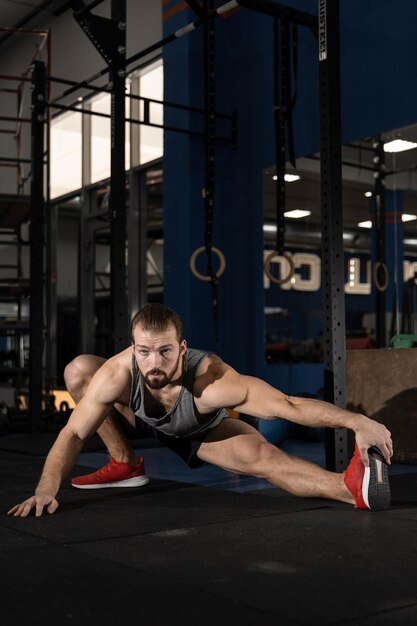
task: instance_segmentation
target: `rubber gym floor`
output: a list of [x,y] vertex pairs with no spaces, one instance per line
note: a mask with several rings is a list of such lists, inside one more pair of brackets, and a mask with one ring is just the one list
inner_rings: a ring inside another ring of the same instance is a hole
[[[374,513],[356,510],[341,503],[324,500],[295,498],[261,480],[226,473],[210,465],[192,471],[170,451],[146,440],[135,442],[135,449],[144,456],[150,483],[143,488],[78,491],[65,482],[59,494],[60,509],[50,517],[20,519],[5,515],[8,509],[32,494],[52,440],[49,435],[30,436],[17,435],[0,438],[0,522],[1,584],[0,623],[5,626],[72,624],[77,625],[171,626],[336,625],[417,624],[417,466],[396,465],[391,468],[392,506],[387,512]],[[85,473],[108,462],[105,452],[92,443],[80,456],[72,475]],[[282,444],[288,452],[324,464],[323,444],[292,441]]]

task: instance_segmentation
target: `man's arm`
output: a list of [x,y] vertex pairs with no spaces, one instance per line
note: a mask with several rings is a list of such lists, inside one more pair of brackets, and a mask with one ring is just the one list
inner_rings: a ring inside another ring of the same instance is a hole
[[125,389],[126,381],[121,369],[105,364],[98,371],[89,384],[87,392],[73,411],[66,425],[59,434],[46,459],[40,480],[35,491],[35,495],[10,509],[7,514],[23,517],[27,517],[33,508],[35,511],[35,515],[40,518],[46,506],[47,513],[54,513],[58,507],[56,496],[62,482],[72,469],[81,450],[84,440],[96,431],[117,400],[122,396]]
[[320,400],[288,396],[258,378],[241,375],[224,363],[217,361],[211,364],[196,383],[196,400],[199,410],[214,410],[218,408],[232,408],[242,413],[265,419],[284,418],[295,423],[311,427],[348,428],[355,432],[356,441],[363,461],[367,466],[369,462],[367,451],[372,446],[378,446],[389,464],[393,452],[391,435],[385,426],[363,415],[354,413]]
[[36,517],[40,517],[46,507],[47,512],[51,514],[55,512],[59,505],[55,497],[63,480],[73,467],[82,447],[83,442],[67,425],[62,429],[48,455],[43,469],[42,474],[34,495],[8,511],[9,515],[13,514],[14,516],[27,517],[33,508],[35,512]]

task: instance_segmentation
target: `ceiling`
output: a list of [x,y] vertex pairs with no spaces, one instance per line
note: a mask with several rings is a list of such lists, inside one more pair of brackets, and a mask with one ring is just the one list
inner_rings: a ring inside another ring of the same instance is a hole
[[[52,0],[0,0],[0,27],[5,28],[22,27],[35,28],[38,23],[51,15]],[[12,40],[11,34],[2,32],[0,36],[0,44],[7,34],[7,40]]]
[[[346,242],[350,240],[356,249],[369,249],[370,231],[359,227],[357,224],[371,219],[372,198],[365,196],[366,192],[372,192],[375,184],[373,138],[368,138],[342,147],[342,182],[343,226]],[[320,158],[318,154],[296,160],[296,169],[288,165],[287,172],[299,174],[300,180],[286,184],[286,210],[301,209],[311,211],[310,216],[300,219],[286,219],[286,245],[320,245]],[[404,202],[403,212],[417,215],[417,148],[399,153],[385,153],[386,177],[386,189],[391,190],[399,190],[403,192]],[[275,171],[273,165],[264,172],[264,208],[265,224],[276,224],[276,183],[273,179]],[[417,125],[413,125],[382,134],[381,138],[384,143],[397,138],[417,142]],[[408,240],[417,238],[417,220],[404,223],[404,237]],[[274,242],[275,234],[265,234],[265,238],[268,243]],[[415,252],[417,248],[412,242],[406,245]]]

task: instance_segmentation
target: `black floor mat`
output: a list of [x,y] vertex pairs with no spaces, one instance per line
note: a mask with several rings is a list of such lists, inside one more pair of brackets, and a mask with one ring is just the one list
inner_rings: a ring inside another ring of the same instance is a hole
[[[35,457],[47,455],[57,436],[57,433],[42,433],[40,434],[26,434],[10,436],[0,438],[0,451],[6,451],[24,454]],[[84,451],[90,452],[100,449],[104,449],[104,445],[98,436],[94,435],[85,442],[84,447]]]
[[223,625],[314,625],[351,624],[362,626],[415,623],[417,600],[417,473],[392,477],[393,505],[389,511],[376,513],[357,511],[339,502],[295,498],[276,488],[242,494],[154,479],[146,487],[137,489],[82,491],[65,485],[59,493],[60,509],[50,517],[19,519],[4,515],[7,509],[32,493],[43,461],[19,453],[1,452],[0,457],[0,554],[3,574],[0,619],[3,624],[40,624],[71,623],[82,626],[93,623],[154,626]]
[[[24,454],[35,457],[47,455],[57,436],[57,433],[43,433],[39,434],[28,434],[0,437],[0,451],[14,452]],[[84,442],[83,448],[83,452],[93,452],[99,450],[105,450],[105,447],[98,435],[93,435]],[[154,438],[145,437],[138,439],[132,439],[132,445],[143,448],[156,447],[160,447],[161,444]]]
[[[247,626],[258,623],[259,611],[245,604],[239,606],[212,594],[203,587],[192,586],[191,588],[173,580],[167,582],[165,577],[135,570],[128,565],[120,563],[110,563],[107,558],[93,556],[71,547],[50,544],[46,546],[28,548],[1,554],[3,565],[7,569],[8,581],[2,591],[2,601],[0,609],[1,622],[6,626],[29,624],[33,626],[52,626],[72,623],[77,626],[113,626],[122,624],[126,626],[186,626],[224,624],[231,626]],[[266,626],[277,626],[272,616],[266,615],[262,622]]]

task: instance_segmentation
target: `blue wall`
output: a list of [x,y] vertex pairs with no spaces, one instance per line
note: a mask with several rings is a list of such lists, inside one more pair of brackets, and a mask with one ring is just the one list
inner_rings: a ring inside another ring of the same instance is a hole
[[344,0],[340,1],[341,26],[341,76],[342,92],[343,142],[361,138],[407,125],[416,122],[416,71],[417,39],[415,35],[417,20],[417,3],[412,0]]
[[[302,366],[301,376],[280,366],[266,366],[264,360],[264,293],[262,275],[263,232],[262,170],[274,164],[272,68],[272,19],[243,8],[227,18],[216,18],[217,69],[217,110],[227,112],[238,111],[238,144],[235,148],[225,142],[219,142],[217,152],[214,244],[225,253],[228,268],[219,283],[219,342],[215,341],[212,330],[210,287],[192,276],[188,266],[189,257],[195,248],[204,244],[204,207],[202,198],[204,143],[202,139],[171,132],[165,133],[164,192],[165,236],[165,301],[183,316],[190,345],[216,350],[228,362],[243,372],[260,376],[288,392],[314,391],[318,388],[317,366]],[[344,142],[415,122],[415,60],[417,56],[417,2],[412,0],[341,0],[341,32],[342,136]],[[299,71],[294,122],[297,157],[319,150],[318,66],[316,40],[309,30],[302,28],[299,33]],[[164,99],[203,107],[203,32],[201,28],[164,47],[165,85]],[[181,124],[193,129],[204,130],[203,119],[196,114],[183,114],[166,108],[165,123]],[[185,8],[164,21],[165,36],[195,19],[195,14]],[[317,3],[305,0],[284,3],[309,12],[316,12]],[[173,0],[164,5],[165,12],[179,4]],[[204,254],[199,270],[205,273]]]

